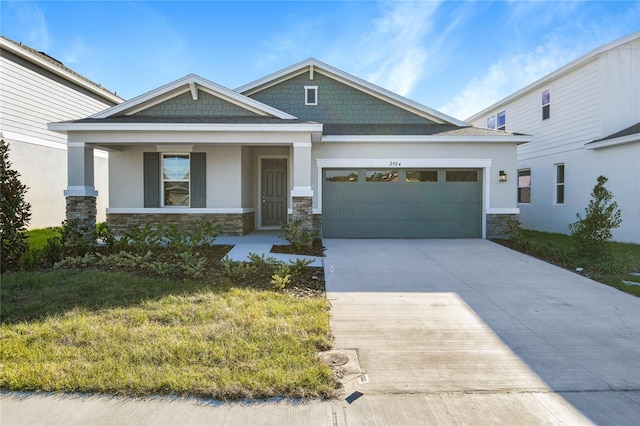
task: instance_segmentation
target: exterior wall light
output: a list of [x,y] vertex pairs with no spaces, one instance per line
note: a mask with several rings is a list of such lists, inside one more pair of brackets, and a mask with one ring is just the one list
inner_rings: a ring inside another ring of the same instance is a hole
[[506,182],[507,180],[507,174],[502,170],[500,170],[499,173],[499,182]]

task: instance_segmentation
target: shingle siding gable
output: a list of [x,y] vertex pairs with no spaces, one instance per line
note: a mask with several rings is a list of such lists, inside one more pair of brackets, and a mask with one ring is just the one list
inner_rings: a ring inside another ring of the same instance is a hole
[[186,92],[168,100],[143,110],[135,114],[137,116],[153,116],[160,117],[183,116],[189,116],[193,117],[198,116],[256,116],[258,115],[241,107],[221,99],[206,92],[200,90],[198,94],[198,100],[193,101],[191,92]]
[[[344,124],[370,124],[375,123],[398,124],[433,124],[433,122],[326,76],[318,72],[314,73],[314,80],[309,79],[309,72],[288,79],[249,96],[254,99],[302,119],[321,123]],[[305,105],[305,86],[318,86],[318,105]]]

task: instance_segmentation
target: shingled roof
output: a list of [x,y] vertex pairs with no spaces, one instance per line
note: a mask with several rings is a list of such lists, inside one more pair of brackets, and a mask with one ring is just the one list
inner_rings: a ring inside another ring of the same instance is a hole
[[116,92],[108,90],[100,84],[96,83],[93,81],[67,67],[60,61],[56,59],[44,52],[37,50],[19,42],[10,39],[4,36],[0,35],[0,38],[4,43],[9,44],[17,48],[29,53],[46,62],[54,67],[79,79],[95,87],[95,88],[108,93],[119,98],[121,102],[123,99],[118,96]]

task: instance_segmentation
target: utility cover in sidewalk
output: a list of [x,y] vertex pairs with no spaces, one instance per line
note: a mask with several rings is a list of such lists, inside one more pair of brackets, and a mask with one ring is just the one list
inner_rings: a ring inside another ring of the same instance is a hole
[[346,364],[350,360],[345,354],[335,351],[328,351],[320,354],[320,360],[323,364],[331,366],[341,366]]

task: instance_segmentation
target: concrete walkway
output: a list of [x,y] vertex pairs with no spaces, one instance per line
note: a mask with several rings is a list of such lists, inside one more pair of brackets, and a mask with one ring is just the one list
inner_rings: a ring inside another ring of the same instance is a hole
[[149,399],[144,400],[72,396],[3,394],[0,398],[0,424],[7,425],[64,424],[124,424],[329,425],[514,424],[636,424],[640,413],[640,299],[483,240],[324,240],[328,252],[324,262],[336,348],[356,350],[366,376],[345,383],[349,400],[218,404],[193,400]]
[[247,261],[249,254],[263,255],[266,257],[272,257],[280,261],[287,263],[294,262],[298,259],[313,261],[309,266],[318,267],[323,267],[322,258],[311,256],[306,256],[277,253],[271,253],[271,250],[274,245],[289,245],[289,243],[281,237],[285,234],[279,230],[271,231],[256,231],[247,235],[241,236],[219,236],[216,240],[214,244],[219,245],[234,245],[234,248],[228,253],[228,257],[232,260],[237,261]]

